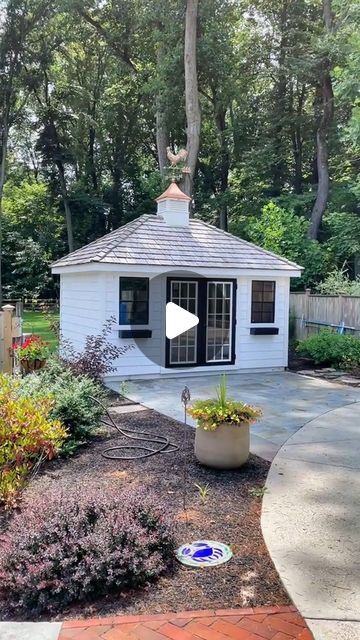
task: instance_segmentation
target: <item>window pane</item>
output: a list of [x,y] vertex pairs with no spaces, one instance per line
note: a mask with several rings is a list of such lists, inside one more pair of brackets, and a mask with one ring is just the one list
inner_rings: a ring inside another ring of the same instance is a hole
[[275,281],[253,281],[252,284],[251,323],[274,323],[275,305]]
[[183,298],[187,298],[188,294],[188,285],[185,281],[185,283],[181,283],[181,297]]
[[189,285],[189,297],[194,298],[196,297],[196,283],[194,282],[190,282]]
[[263,282],[259,281],[253,281],[252,284],[253,292],[262,292],[263,290]]
[[129,322],[130,314],[129,303],[121,302],[120,305],[119,324],[128,324]]
[[264,292],[274,292],[274,287],[275,283],[274,282],[270,282],[264,281],[263,284],[263,288]]
[[148,324],[149,287],[149,282],[148,278],[132,278],[122,277],[120,280],[120,299],[119,320],[119,324]]
[[135,324],[146,324],[147,322],[147,315],[148,307],[146,302],[140,302],[136,303],[133,303],[132,316],[132,323]]

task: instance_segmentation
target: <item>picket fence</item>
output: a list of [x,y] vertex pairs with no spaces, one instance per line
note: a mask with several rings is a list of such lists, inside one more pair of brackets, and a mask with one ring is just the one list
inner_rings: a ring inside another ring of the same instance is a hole
[[308,289],[304,292],[294,292],[290,294],[290,331],[296,339],[302,339],[311,333],[315,333],[326,327],[330,327],[337,331],[342,332],[350,333],[360,338],[360,296],[327,295],[311,294]]
[[22,319],[20,315],[15,315],[16,310],[14,306],[8,304],[3,306],[0,312],[0,372],[7,373],[12,373],[14,365],[13,348],[13,344],[22,339]]

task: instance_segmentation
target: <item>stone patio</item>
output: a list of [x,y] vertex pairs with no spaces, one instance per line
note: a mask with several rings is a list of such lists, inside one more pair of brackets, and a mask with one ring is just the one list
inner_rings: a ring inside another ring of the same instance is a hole
[[[229,397],[260,406],[263,410],[264,416],[251,428],[251,451],[271,461],[284,443],[301,427],[309,421],[330,410],[344,406],[360,400],[360,389],[338,384],[334,382],[302,376],[289,372],[271,372],[267,373],[232,373],[227,376]],[[219,376],[212,373],[186,377],[166,378],[154,380],[130,381],[126,383],[126,396],[133,400],[179,421],[184,421],[184,410],[180,401],[181,392],[185,385],[189,387],[192,399],[215,397]],[[116,383],[109,383],[109,387],[119,393],[120,385]],[[190,417],[188,419],[189,424],[195,424]]]

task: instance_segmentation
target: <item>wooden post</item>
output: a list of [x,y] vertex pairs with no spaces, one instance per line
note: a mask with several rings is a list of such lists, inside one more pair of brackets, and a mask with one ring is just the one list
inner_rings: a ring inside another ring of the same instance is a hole
[[306,321],[310,320],[309,316],[310,310],[310,299],[311,289],[306,287],[305,292],[305,297],[306,295],[305,302],[305,313],[304,332],[302,338],[306,338],[309,332],[308,327],[308,325],[306,325]]
[[16,317],[22,317],[23,313],[23,302],[21,301],[17,301],[16,304],[16,308],[15,313]]
[[13,361],[12,356],[12,320],[13,314],[15,307],[11,305],[5,305],[2,307],[3,313],[3,329],[4,349],[4,353],[3,372],[11,374]]

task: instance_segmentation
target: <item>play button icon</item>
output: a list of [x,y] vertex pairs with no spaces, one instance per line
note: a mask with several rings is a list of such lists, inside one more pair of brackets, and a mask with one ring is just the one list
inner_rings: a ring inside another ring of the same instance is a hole
[[172,302],[166,303],[166,337],[169,339],[173,339],[197,325],[199,322],[199,318],[195,315]]

